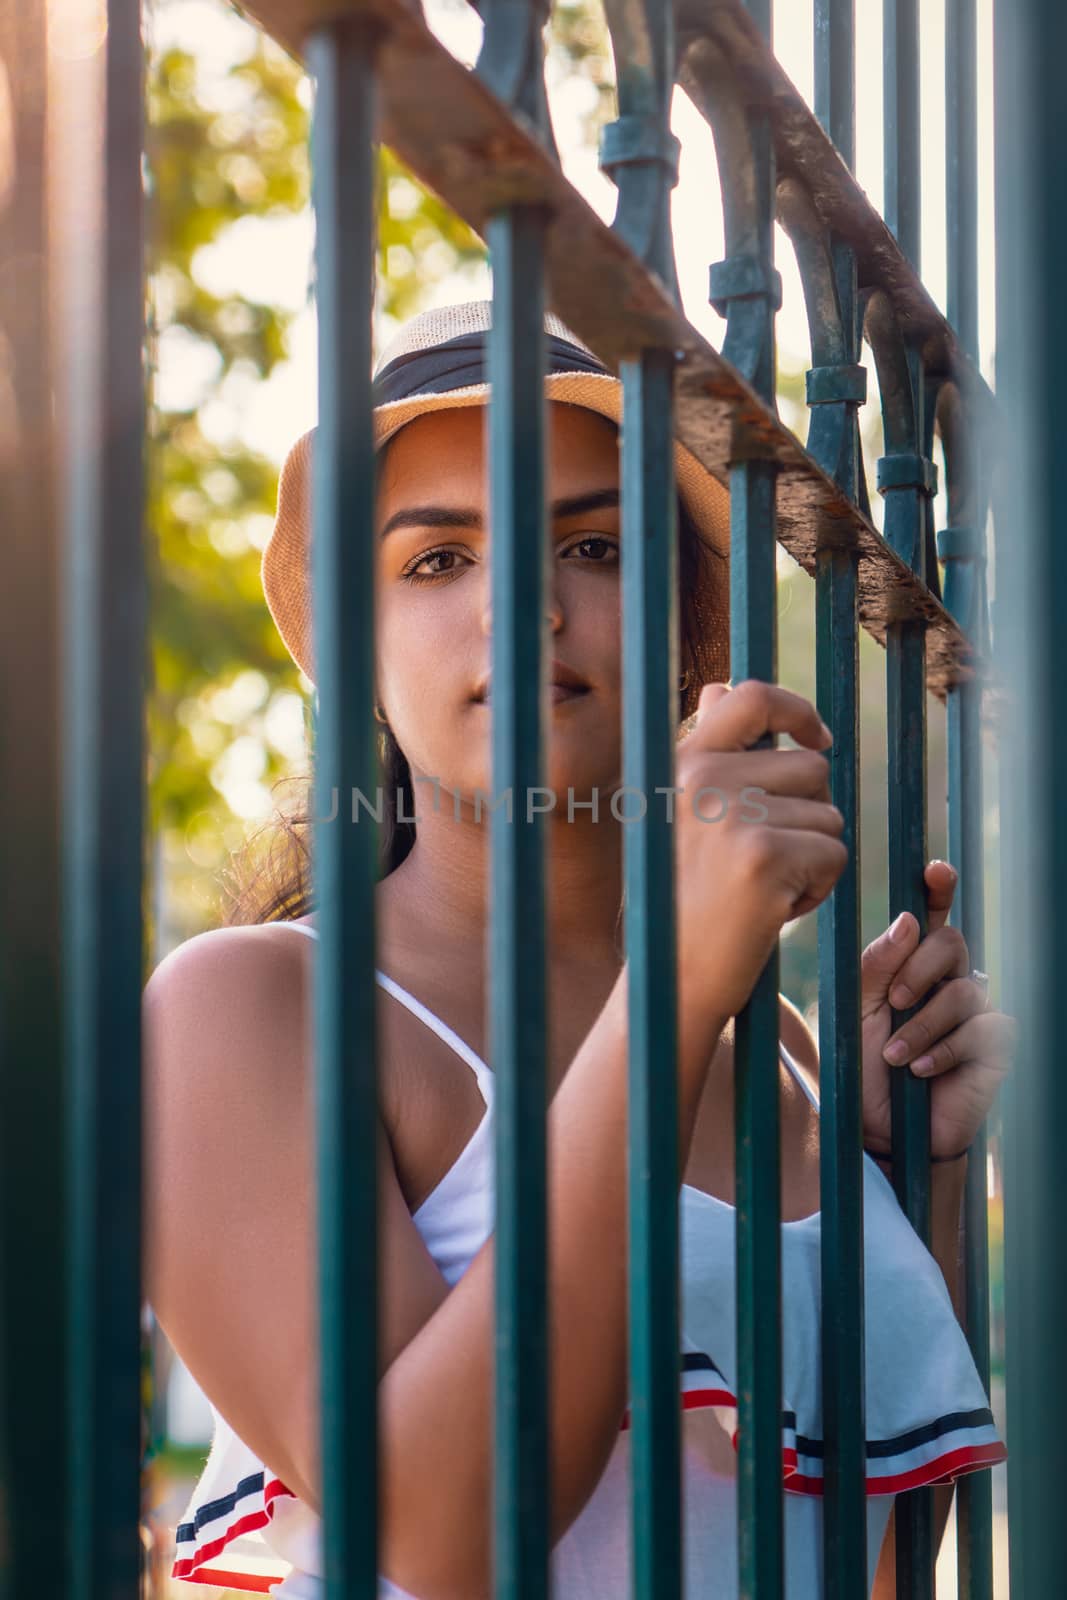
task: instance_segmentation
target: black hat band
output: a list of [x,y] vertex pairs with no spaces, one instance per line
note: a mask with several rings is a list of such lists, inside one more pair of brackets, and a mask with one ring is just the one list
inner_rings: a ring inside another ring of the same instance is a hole
[[[375,378],[372,387],[374,406],[422,395],[446,393],[487,382],[487,332],[481,331],[462,335],[431,347],[406,353],[389,362]],[[545,335],[547,373],[578,372],[611,376],[608,370],[599,360],[571,342],[553,335]]]

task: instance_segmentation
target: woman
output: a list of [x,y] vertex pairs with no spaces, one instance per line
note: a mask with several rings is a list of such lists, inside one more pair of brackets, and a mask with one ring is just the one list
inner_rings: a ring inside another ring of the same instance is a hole
[[[463,1600],[490,1592],[493,1076],[485,1061],[489,826],[474,797],[490,794],[491,629],[484,435],[486,303],[416,317],[385,357],[377,378],[377,676],[387,775],[401,778],[414,828],[393,821],[378,888],[381,1096],[381,1595]],[[254,1527],[292,1570],[275,1593],[296,1600],[321,1595],[315,1322],[312,1070],[308,1047],[315,918],[297,884],[284,921],[216,930],[188,941],[161,964],[145,993],[149,1060],[149,1295],[165,1330],[218,1411],[214,1450],[178,1532],[176,1576],[234,1584],[233,1541]],[[548,817],[549,1165],[554,1588],[562,1600],[612,1600],[629,1594],[628,1435],[626,1408],[626,972],[620,928],[623,838],[609,799],[621,783],[621,610],[617,383],[555,318],[548,318],[552,579],[547,594],[555,684],[546,731],[547,783],[561,800]],[[845,864],[841,815],[828,801],[827,732],[810,703],[774,685],[726,686],[726,495],[679,444],[682,653],[677,764],[678,1085],[681,1108],[686,1592],[736,1596],[732,1017],[745,1003],[784,923],[825,900]],[[895,1492],[1004,1459],[939,1263],[912,1233],[876,1160],[865,1155],[869,1579],[888,1595],[893,1545],[886,1535]],[[865,1141],[876,1152],[889,1148],[889,991],[898,1007],[936,991],[896,1036],[907,1058],[930,1054],[936,1256],[953,1264],[965,1155],[1003,1074],[1010,1020],[988,1010],[960,935],[944,926],[955,882],[951,867],[930,863],[928,936],[906,914],[863,955]],[[790,1600],[822,1594],[817,1050],[798,1012],[781,1001],[781,1090],[784,1339],[783,1464]],[[293,657],[313,676],[307,567],[309,438],[287,460],[263,576],[269,604]],[[706,786],[723,792],[717,824],[685,799]],[[749,749],[766,731],[791,734],[799,749]]]

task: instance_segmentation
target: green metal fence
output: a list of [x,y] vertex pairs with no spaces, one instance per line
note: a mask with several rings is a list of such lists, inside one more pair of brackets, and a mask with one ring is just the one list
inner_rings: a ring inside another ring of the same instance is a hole
[[[961,869],[956,919],[982,966],[981,680],[988,663],[983,451],[998,436],[994,402],[977,369],[976,0],[945,0],[949,306],[945,317],[919,277],[919,0],[884,0],[886,217],[871,206],[853,177],[855,0],[815,0],[816,113],[789,83],[772,51],[770,0],[605,0],[619,82],[618,119],[603,132],[602,163],[620,191],[616,224],[605,227],[565,180],[553,144],[541,72],[546,0],[482,0],[484,46],[470,73],[438,45],[416,7],[398,0],[257,0],[247,9],[276,38],[303,57],[316,82],[313,153],[321,352],[314,514],[320,679],[316,782],[370,792],[374,780],[371,366],[374,140],[382,139],[489,242],[492,265],[493,791],[540,784],[543,769],[539,568],[519,559],[543,528],[543,312],[546,302],[624,379],[625,783],[645,792],[672,781],[673,431],[731,491],[733,677],[776,677],[775,542],[783,544],[815,579],[818,705],[834,734],[833,801],[844,812],[851,863],[820,915],[826,1594],[865,1594],[862,1223],[859,1055],[858,629],[886,646],[892,909],[924,924],[927,695],[948,701],[950,858]],[[141,40],[137,0],[108,0],[103,27],[82,51],[56,52],[43,3],[0,5],[0,500],[10,606],[0,635],[0,1596],[127,1600],[138,1591],[140,1090],[144,624],[142,470]],[[316,964],[326,1589],[332,1600],[376,1592],[373,829],[323,830],[317,868],[320,956]],[[493,817],[491,1055],[497,1078],[496,1594],[538,1600],[548,1592],[544,843],[541,823]],[[631,964],[631,1400],[633,1417],[634,1594],[666,1600],[679,1594],[678,1177],[673,1062],[672,840],[651,816],[626,832],[627,954]],[[1027,0],[998,16],[998,91],[1011,109],[998,146],[1012,399],[1048,408],[1033,437],[1023,432],[1029,515],[1024,526],[1005,508],[1008,670],[1037,699],[1020,726],[1022,762],[1053,749],[1056,646],[1051,598],[1056,356],[1067,350],[1048,237],[1057,167],[1048,158],[1063,131],[1063,94],[1051,73],[1065,24],[1050,0]],[[1009,816],[1017,840],[1032,828],[1035,850],[1012,855],[1019,895],[1006,1002],[1026,1002],[1018,1101],[1014,1277],[1008,1280],[1010,1400],[1024,1447],[1013,1456],[1013,1595],[1055,1593],[1054,1428],[1063,1423],[1051,948],[1067,885],[1053,804],[1054,767],[1038,764],[1047,788],[1035,815],[1019,801]],[[737,1023],[739,1548],[741,1593],[766,1600],[783,1595],[777,956]],[[727,319],[721,353],[681,313],[668,227],[678,149],[668,112],[679,81],[716,134],[727,257],[710,268],[709,298]],[[784,223],[796,248],[811,334],[806,444],[776,416],[774,221]],[[928,1087],[907,1072],[894,1075],[893,1169],[901,1204],[929,1238]],[[983,1378],[989,1375],[985,1141],[974,1148],[966,1192],[967,1335]],[[993,1595],[989,1473],[959,1486],[960,1595]],[[897,1499],[898,1593],[918,1599],[933,1592],[929,1488]],[[885,497],[884,537],[873,526],[859,445],[861,331],[874,351],[886,446],[876,486]],[[935,429],[945,455],[950,525],[934,533]]]

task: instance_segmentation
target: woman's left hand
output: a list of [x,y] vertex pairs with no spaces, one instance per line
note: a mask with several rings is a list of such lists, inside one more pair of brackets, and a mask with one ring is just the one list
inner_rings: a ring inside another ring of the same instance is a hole
[[[946,924],[958,876],[947,861],[929,862],[924,873],[927,898],[927,935],[920,940],[917,919],[903,912],[887,931],[866,948],[861,959],[861,994],[864,1146],[888,1154],[891,1143],[890,1073],[905,1064],[918,1076],[929,1077],[931,1156],[951,1157],[967,1148],[983,1123],[1010,1068],[1017,1029],[1014,1018],[990,1009],[983,986],[969,976],[973,966],[963,934]],[[894,1032],[891,1007],[900,1012],[926,998],[926,1003]]]

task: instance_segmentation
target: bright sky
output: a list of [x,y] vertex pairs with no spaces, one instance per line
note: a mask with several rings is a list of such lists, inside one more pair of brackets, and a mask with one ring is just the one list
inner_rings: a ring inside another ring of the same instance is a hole
[[[235,435],[280,463],[290,443],[316,420],[316,328],[307,300],[312,242],[310,215],[274,221],[250,218],[231,227],[218,243],[200,251],[193,265],[200,282],[217,293],[238,293],[298,310],[290,337],[290,359],[277,367],[267,383],[236,374],[205,410],[204,427],[219,442]],[[724,255],[719,187],[711,133],[680,90],[675,97],[671,123],[682,144],[681,177],[673,196],[673,225],[681,294],[688,319],[718,348],[726,326],[707,304],[707,266]],[[922,102],[922,257],[925,280],[935,301],[944,308],[946,279],[943,68],[944,0],[924,0]],[[241,17],[205,0],[160,0],[149,19],[156,48],[175,42],[197,53],[204,93],[225,109],[227,67],[250,51],[251,29]],[[992,0],[978,0],[979,206],[980,351],[983,371],[992,379],[994,313],[992,66]],[[882,206],[882,0],[857,0],[857,177],[877,208]],[[566,174],[603,218],[612,220],[616,190],[597,168],[595,150],[584,147],[578,125],[593,90],[583,81],[569,81],[550,90],[554,125]],[[775,49],[787,73],[810,104],[813,96],[812,0],[775,0]],[[210,387],[215,371],[204,350],[173,336],[162,346],[157,394],[163,404],[188,404]],[[784,280],[784,301],[778,324],[780,366],[797,371],[810,363],[802,292],[791,247],[779,228],[776,260]],[[428,21],[458,58],[473,63],[482,26],[474,11],[451,0],[422,0]],[[491,293],[488,271],[439,283],[431,302],[444,303]],[[784,420],[803,434],[805,422],[783,409]]]

